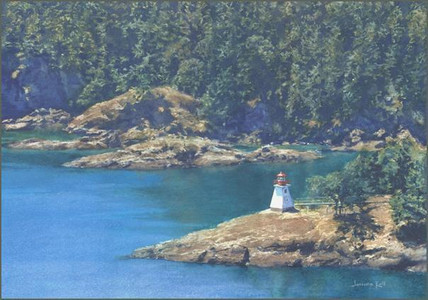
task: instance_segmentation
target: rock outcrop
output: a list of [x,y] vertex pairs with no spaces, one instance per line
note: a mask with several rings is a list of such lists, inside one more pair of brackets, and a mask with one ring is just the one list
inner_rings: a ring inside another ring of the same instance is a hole
[[44,56],[39,56],[27,57],[22,53],[12,53],[6,50],[3,53],[2,76],[2,114],[3,118],[14,118],[21,117],[36,109],[43,108],[68,109],[69,105],[68,100],[77,98],[84,85],[82,76],[78,73],[61,70],[52,69],[48,58]]
[[345,144],[338,146],[332,146],[330,149],[333,151],[377,151],[383,149],[386,144],[384,140],[370,140],[366,141],[360,141],[354,144]]
[[271,127],[271,118],[268,111],[268,106],[262,102],[260,98],[256,98],[247,102],[245,107],[244,114],[244,121],[242,124],[242,131],[246,133],[250,133],[256,131],[261,131]]
[[95,131],[89,131],[86,136],[76,139],[67,141],[53,140],[49,140],[37,138],[32,138],[19,141],[12,142],[7,144],[8,148],[18,149],[35,150],[64,150],[75,149],[79,150],[94,149],[101,149],[116,148],[121,145],[118,131],[110,131],[99,130]]
[[[264,267],[281,266],[366,266],[378,268],[399,269],[404,269],[416,271],[426,271],[426,245],[406,246],[395,237],[394,232],[395,226],[391,217],[391,211],[387,197],[373,197],[363,213],[356,213],[345,215],[340,218],[334,218],[332,214],[322,210],[292,213],[280,213],[267,210],[255,214],[237,218],[219,225],[215,228],[191,233],[179,239],[137,249],[132,253],[131,257],[136,258],[163,259],[178,261],[218,264],[252,265]],[[363,236],[355,232],[364,232]]]
[[129,145],[168,133],[172,134],[193,135],[204,135],[207,131],[207,123],[194,115],[198,104],[196,100],[190,96],[179,92],[169,87],[159,87],[143,93],[131,90],[113,99],[95,104],[83,113],[72,120],[67,127],[68,132],[80,134],[86,134],[91,131],[104,130],[118,130],[122,134],[121,138],[124,145]]
[[[122,148],[118,151],[84,157],[64,165],[68,167],[105,168],[156,169],[174,167],[179,168],[223,165],[231,165],[247,162],[273,162],[277,161],[292,162],[320,158],[315,152],[302,152],[266,146],[249,154],[233,148],[229,145],[213,141],[206,137],[208,132],[207,123],[196,116],[197,102],[192,97],[167,87],[161,87],[142,93],[132,90],[122,95],[110,100],[96,104],[69,122],[66,128],[67,132],[84,136],[71,141],[57,141],[37,139],[31,139],[10,143],[9,147],[19,149],[57,150],[74,149],[93,149]],[[9,121],[4,122],[7,128],[33,129],[44,124],[62,124],[70,119],[68,114],[67,118],[52,118],[59,111],[53,110],[44,117],[39,116],[41,112],[48,112],[42,109],[35,114],[19,119],[15,122]]]
[[65,141],[49,140],[34,138],[28,139],[22,141],[18,141],[8,144],[8,147],[14,149],[39,150],[66,150],[75,149],[79,150],[98,149],[105,149],[109,147],[106,144],[97,139],[91,140],[77,140]]
[[3,129],[8,131],[9,130],[26,130],[43,129],[56,130],[60,129],[65,128],[68,123],[71,119],[70,114],[62,110],[54,109],[51,108],[49,109],[42,108],[34,110],[32,113],[21,118],[15,120],[11,119],[7,119],[2,121]]
[[63,165],[67,167],[102,168],[111,168],[115,169],[119,168],[136,169],[154,169],[169,168],[202,166],[217,165],[230,165],[240,163],[240,152],[224,144],[219,143],[206,139],[198,137],[188,138],[171,135],[132,145],[118,151],[83,157]]
[[384,129],[380,129],[373,135],[378,139],[362,139],[364,132],[357,129],[352,131],[349,135],[349,139],[345,140],[342,145],[338,146],[332,146],[330,149],[333,151],[376,151],[380,150],[386,146],[387,142],[395,140],[396,141],[407,139],[411,141],[415,145],[422,150],[425,148],[407,129],[402,129],[392,136],[386,136]]
[[204,135],[207,131],[207,123],[194,115],[198,104],[195,99],[168,87],[159,87],[143,93],[132,90],[113,99],[96,104],[71,121],[69,114],[58,110],[39,109],[27,116],[16,120],[4,120],[3,125],[6,130],[20,129],[24,130],[41,129],[59,129],[65,127],[67,132],[84,136],[71,142],[30,139],[13,143],[8,146],[13,148],[58,150],[65,149],[98,149],[124,147],[150,140],[169,134],[188,136]]
[[246,162],[283,161],[282,162],[307,160],[319,158],[320,156],[314,152],[302,152],[286,149],[277,149],[273,147],[268,147],[269,151],[261,149],[249,154],[243,152],[233,148],[228,145],[204,138],[198,137],[184,137],[173,135],[170,135],[132,145],[118,151],[83,157],[63,165],[69,167],[92,168],[117,168],[140,169],[182,168],[208,166],[225,165],[234,165]]
[[277,162],[281,161],[292,162],[299,162],[304,160],[308,160],[315,159],[320,157],[320,155],[313,151],[297,151],[289,149],[280,148],[273,146],[268,145],[260,148],[246,155],[246,161],[251,162]]

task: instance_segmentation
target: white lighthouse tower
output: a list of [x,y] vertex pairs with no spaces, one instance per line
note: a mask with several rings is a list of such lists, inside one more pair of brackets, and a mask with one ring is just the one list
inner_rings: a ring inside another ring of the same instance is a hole
[[289,182],[290,181],[286,180],[287,175],[281,171],[277,176],[277,178],[274,182],[274,189],[270,205],[271,210],[284,212],[285,211],[293,211],[295,210],[294,206],[294,202],[290,193],[289,188]]

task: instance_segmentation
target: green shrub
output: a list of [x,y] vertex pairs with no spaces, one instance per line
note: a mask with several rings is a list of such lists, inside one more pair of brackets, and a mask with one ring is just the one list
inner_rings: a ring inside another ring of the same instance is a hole
[[313,196],[323,196],[334,200],[341,199],[346,206],[356,205],[362,207],[369,196],[380,194],[392,194],[393,196],[390,201],[393,211],[393,218],[398,227],[397,236],[404,240],[425,241],[426,232],[425,221],[427,210],[425,174],[426,166],[426,156],[416,146],[413,140],[407,139],[390,141],[385,148],[377,152],[361,153],[355,160],[348,163],[342,171],[332,173],[325,176],[316,176],[308,179],[309,193]]

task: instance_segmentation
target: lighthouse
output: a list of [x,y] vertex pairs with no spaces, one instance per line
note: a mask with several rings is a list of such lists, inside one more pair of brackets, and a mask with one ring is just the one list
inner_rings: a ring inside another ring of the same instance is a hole
[[289,189],[289,181],[286,179],[287,175],[281,171],[277,176],[276,180],[274,182],[274,189],[270,205],[271,210],[284,212],[285,211],[294,211],[294,202],[291,196]]

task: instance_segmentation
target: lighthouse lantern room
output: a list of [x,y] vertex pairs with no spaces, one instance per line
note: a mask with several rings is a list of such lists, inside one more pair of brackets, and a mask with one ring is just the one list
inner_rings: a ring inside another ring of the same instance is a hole
[[285,211],[294,211],[294,202],[291,196],[289,189],[289,181],[286,179],[287,175],[281,171],[277,176],[276,180],[274,182],[274,189],[270,205],[271,210],[284,212]]

